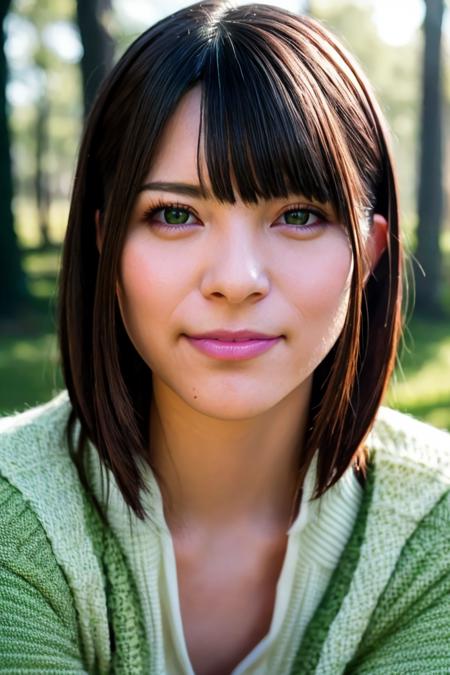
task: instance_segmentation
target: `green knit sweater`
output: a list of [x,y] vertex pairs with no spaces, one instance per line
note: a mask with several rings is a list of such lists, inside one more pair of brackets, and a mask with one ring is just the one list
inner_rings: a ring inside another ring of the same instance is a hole
[[[65,392],[48,404],[0,421],[0,673],[55,673],[111,673],[149,675],[149,653],[138,596],[122,552],[111,530],[101,522],[81,487],[65,443],[65,426],[71,408]],[[370,456],[368,478],[356,524],[324,596],[298,648],[293,674],[425,674],[450,673],[450,436],[394,411],[382,409],[368,441]]]

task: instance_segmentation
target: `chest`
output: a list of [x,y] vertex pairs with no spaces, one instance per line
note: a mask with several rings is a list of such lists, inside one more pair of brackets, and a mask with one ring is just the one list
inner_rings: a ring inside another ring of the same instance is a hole
[[282,566],[286,548],[286,536],[263,546],[241,547],[229,550],[218,544],[208,547],[202,551],[196,551],[186,547],[174,545],[176,560],[180,607],[184,634],[189,657],[196,675],[228,675],[233,669],[267,634],[271,623],[276,593],[276,587]]

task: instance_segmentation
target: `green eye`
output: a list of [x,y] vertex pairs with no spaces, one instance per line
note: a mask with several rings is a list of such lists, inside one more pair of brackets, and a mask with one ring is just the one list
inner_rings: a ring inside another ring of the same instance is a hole
[[163,214],[165,222],[172,225],[183,224],[187,223],[190,215],[186,209],[176,208],[166,208],[163,210]]
[[293,225],[302,225],[300,226],[306,225],[311,215],[309,211],[302,209],[297,210],[289,211],[284,216],[286,224]]

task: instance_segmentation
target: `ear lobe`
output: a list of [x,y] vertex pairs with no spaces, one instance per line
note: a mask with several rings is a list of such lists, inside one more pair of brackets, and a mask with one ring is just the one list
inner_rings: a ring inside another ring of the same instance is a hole
[[366,282],[370,275],[374,270],[381,256],[387,247],[388,229],[388,224],[384,216],[378,214],[374,214],[366,243],[366,253],[368,265],[364,281]]
[[99,209],[98,208],[95,212],[96,237],[96,244],[99,254],[101,254],[103,241],[103,234],[102,229],[101,214]]

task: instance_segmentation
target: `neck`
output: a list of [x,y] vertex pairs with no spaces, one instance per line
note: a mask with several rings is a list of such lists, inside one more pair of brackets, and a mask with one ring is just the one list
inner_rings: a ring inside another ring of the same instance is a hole
[[171,528],[184,528],[192,524],[208,528],[225,527],[234,523],[257,522],[271,528],[286,528],[292,514],[294,496],[298,488],[298,468],[304,433],[310,393],[310,384],[294,391],[275,407],[253,418],[234,420],[213,418],[193,409],[177,396],[160,381],[154,381],[150,420],[150,443],[153,465],[160,484],[167,520]]

